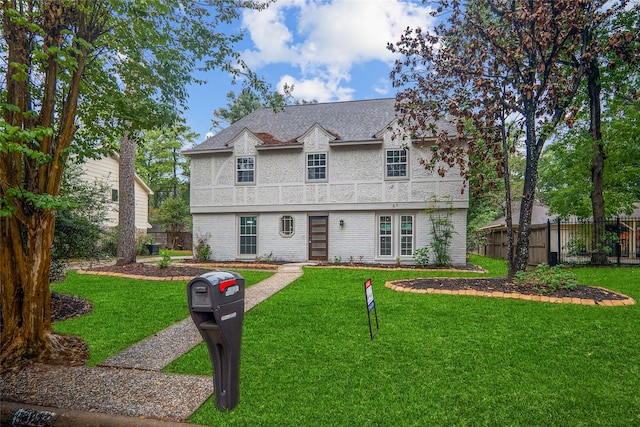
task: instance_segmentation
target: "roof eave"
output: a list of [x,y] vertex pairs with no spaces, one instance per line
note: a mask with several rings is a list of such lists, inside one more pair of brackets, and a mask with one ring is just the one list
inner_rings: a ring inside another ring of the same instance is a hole
[[191,156],[211,154],[229,154],[233,153],[233,148],[227,147],[223,147],[225,148],[210,149],[200,150],[186,150],[182,151],[182,154],[186,156]]
[[380,145],[383,143],[383,139],[373,139],[369,140],[339,140],[329,141],[329,145],[333,147],[354,146],[363,146]]
[[256,146],[256,150],[261,151],[280,150],[295,149],[301,149],[303,148],[303,144],[298,142],[294,143],[288,144],[268,144],[258,145]]

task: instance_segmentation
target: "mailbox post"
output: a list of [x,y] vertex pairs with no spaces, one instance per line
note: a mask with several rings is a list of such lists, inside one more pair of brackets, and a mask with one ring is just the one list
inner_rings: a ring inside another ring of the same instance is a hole
[[213,368],[216,403],[217,408],[221,410],[231,410],[237,405],[239,398],[239,362],[242,325],[244,314],[244,302],[245,284],[242,276],[234,272],[210,272],[192,279],[187,285],[188,301],[191,316],[208,348]]

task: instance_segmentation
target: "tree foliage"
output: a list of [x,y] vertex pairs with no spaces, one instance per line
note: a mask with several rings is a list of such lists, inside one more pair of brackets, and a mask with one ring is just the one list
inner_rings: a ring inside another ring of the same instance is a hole
[[175,250],[180,238],[180,233],[187,231],[191,228],[191,217],[189,203],[183,199],[176,197],[169,197],[163,201],[158,211],[157,217],[168,235],[170,247]]
[[[441,0],[435,14],[442,14],[442,19],[432,32],[408,28],[398,42],[388,47],[401,55],[391,73],[394,84],[401,91],[396,96],[401,125],[413,139],[432,135],[439,137],[430,158],[425,160],[426,166],[437,170],[442,176],[450,167],[457,166],[466,179],[481,164],[493,165],[499,177],[509,176],[507,157],[514,147],[508,145],[509,123],[515,123],[523,134],[525,153],[525,172],[520,213],[518,240],[509,263],[511,275],[526,268],[532,211],[538,175],[538,162],[543,147],[559,124],[572,119],[571,103],[595,48],[585,37],[585,29],[602,20],[603,11],[620,7],[620,2],[580,0],[491,0],[475,1]],[[457,135],[435,134],[436,122],[443,118],[459,121]],[[472,129],[472,133],[465,133],[465,122]]]
[[[172,125],[166,125],[143,132],[137,145],[136,162],[136,171],[153,190],[154,194],[150,196],[150,207],[158,209],[165,200],[171,197],[181,197],[188,194],[189,159],[181,154],[184,148],[195,141],[196,134],[183,124],[176,123]],[[188,203],[188,196],[185,201]]]
[[[548,147],[543,156],[541,180],[542,199],[550,206],[551,210],[563,216],[576,215],[582,218],[593,218],[598,222],[632,208],[633,203],[639,201],[638,177],[640,173],[640,125],[640,94],[638,90],[640,82],[640,5],[615,14],[600,27],[592,29],[594,42],[598,49],[595,58],[597,68],[597,81],[587,81],[576,103],[578,109],[574,128],[558,137],[558,142]],[[594,111],[594,84],[602,105],[600,111]]]
[[212,121],[212,128],[217,129],[222,128],[224,124],[231,124],[249,114],[259,108],[263,107],[263,103],[260,96],[253,91],[247,88],[243,88],[237,95],[234,91],[229,91],[226,96],[227,102],[227,107],[221,107],[213,111],[214,118]]
[[[541,158],[540,183],[540,198],[554,212],[564,217],[574,215],[585,219],[593,217],[591,198],[592,186],[590,166],[593,153],[592,140],[585,123],[579,123],[575,128],[565,134],[559,142],[548,146]],[[610,217],[632,210],[632,206],[640,200],[640,125],[640,104],[636,100],[635,105],[627,104],[622,115],[608,109],[605,110],[605,120],[602,127],[604,149],[606,156],[604,170],[604,183],[605,216]]]
[[3,78],[0,93],[0,189],[0,284],[2,292],[2,316],[0,364],[3,368],[19,359],[56,360],[67,357],[69,350],[62,338],[51,333],[49,275],[56,210],[69,206],[69,201],[59,196],[65,166],[71,153],[79,159],[110,149],[125,132],[148,128],[164,120],[170,112],[186,107],[186,85],[195,82],[193,71],[198,67],[204,70],[219,68],[236,75],[244,75],[249,83],[257,82],[256,76],[246,70],[232,46],[241,35],[221,32],[218,27],[238,17],[240,7],[261,8],[267,6],[250,0],[239,2],[228,0],[205,2],[150,0],[51,0],[39,2],[23,0],[2,0],[1,49]]
[[55,218],[56,223],[52,251],[52,260],[63,260],[73,258],[99,258],[102,254],[101,244],[104,234],[104,224],[107,218],[106,214],[110,201],[107,197],[110,188],[107,184],[98,182],[86,182],[82,177],[82,168],[77,165],[69,165],[64,175],[61,190],[61,196],[66,198],[70,201],[69,208],[56,211]]

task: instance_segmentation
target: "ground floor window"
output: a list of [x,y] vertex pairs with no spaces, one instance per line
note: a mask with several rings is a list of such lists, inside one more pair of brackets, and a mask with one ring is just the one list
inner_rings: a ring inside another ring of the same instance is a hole
[[391,216],[384,215],[379,217],[379,252],[381,256],[392,256],[392,225]]
[[400,229],[400,254],[404,256],[413,256],[413,244],[414,240],[413,225],[413,215],[402,215],[400,221],[401,226]]
[[293,236],[294,232],[294,221],[293,217],[289,215],[286,215],[281,217],[280,222],[280,234],[284,237],[289,237]]
[[405,215],[407,214],[397,215],[385,214],[383,215],[378,215],[378,255],[382,257],[407,256],[412,256],[414,252],[414,240],[415,242],[414,227],[415,219],[414,215]]
[[257,216],[240,216],[239,229],[240,255],[257,255]]

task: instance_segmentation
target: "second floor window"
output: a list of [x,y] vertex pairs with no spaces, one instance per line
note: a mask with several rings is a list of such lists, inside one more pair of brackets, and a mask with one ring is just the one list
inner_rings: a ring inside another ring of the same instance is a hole
[[248,157],[238,157],[236,171],[237,171],[236,178],[237,183],[254,183],[255,159],[252,155]]
[[326,170],[327,168],[326,153],[313,153],[307,155],[307,180],[325,180],[327,177]]
[[398,150],[386,150],[386,178],[400,178],[407,177],[407,151],[400,149]]

